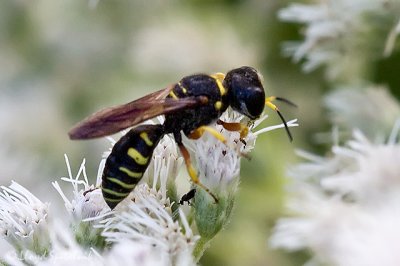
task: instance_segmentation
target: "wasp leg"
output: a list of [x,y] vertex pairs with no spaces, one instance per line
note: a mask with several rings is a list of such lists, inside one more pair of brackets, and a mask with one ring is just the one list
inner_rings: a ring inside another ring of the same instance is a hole
[[235,123],[225,122],[219,119],[217,122],[217,124],[221,125],[225,129],[229,131],[233,131],[240,132],[240,139],[242,140],[248,135],[249,129],[247,125],[240,123]]
[[277,100],[279,100],[290,104],[296,106],[295,104],[286,99],[274,96],[269,96],[271,97],[267,97],[265,101],[265,105],[270,108],[277,112],[277,113],[281,119],[285,127],[285,129],[287,133],[290,140],[291,142],[293,139],[293,138],[289,129],[287,125],[286,121],[276,105],[272,103],[272,101]]
[[215,203],[218,203],[218,198],[211,192],[209,188],[208,188],[200,182],[199,178],[196,171],[191,162],[190,155],[188,151],[184,145],[179,141],[177,141],[180,151],[185,161],[186,167],[190,177],[191,177],[192,182],[197,185],[203,189],[214,199]]
[[201,137],[206,131],[213,135],[214,137],[226,145],[227,143],[226,138],[219,132],[215,129],[209,126],[200,126],[200,127],[191,132],[188,137],[191,139],[197,139]]

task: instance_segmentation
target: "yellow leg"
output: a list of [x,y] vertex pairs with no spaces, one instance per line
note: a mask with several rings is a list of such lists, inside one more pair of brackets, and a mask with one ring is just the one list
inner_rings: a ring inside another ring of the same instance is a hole
[[201,126],[193,131],[188,137],[191,139],[197,139],[201,137],[206,131],[213,135],[216,138],[222,142],[222,143],[227,144],[226,138],[219,132],[215,129],[209,126]]
[[209,188],[202,184],[199,179],[196,171],[193,166],[191,162],[190,155],[188,151],[184,145],[182,144],[178,144],[178,146],[183,157],[184,158],[188,173],[191,178],[192,182],[194,183],[203,189],[214,199],[215,203],[218,203],[218,198],[211,192]]
[[240,132],[240,139],[243,139],[248,135],[249,129],[247,125],[240,123],[232,123],[221,121],[223,120],[218,120],[217,123],[218,124],[223,126],[224,128],[225,129],[229,131],[235,131]]

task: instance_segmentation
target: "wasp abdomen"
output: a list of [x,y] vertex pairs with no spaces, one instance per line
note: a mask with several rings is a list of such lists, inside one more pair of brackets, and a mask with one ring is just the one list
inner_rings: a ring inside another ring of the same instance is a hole
[[131,192],[142,177],[148,166],[151,160],[152,155],[155,148],[165,133],[163,125],[141,125],[131,130],[116,143],[113,148],[111,153],[107,159],[103,173],[102,180],[102,190],[103,196],[108,206],[112,209],[127,196]]

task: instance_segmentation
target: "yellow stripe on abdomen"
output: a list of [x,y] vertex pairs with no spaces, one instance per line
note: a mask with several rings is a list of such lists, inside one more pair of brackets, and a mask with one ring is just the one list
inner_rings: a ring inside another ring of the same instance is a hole
[[123,167],[119,167],[119,170],[125,173],[129,176],[135,178],[141,178],[143,174],[144,173],[138,172],[134,172],[130,170],[127,168]]
[[129,148],[127,153],[137,164],[142,165],[146,165],[149,159],[149,157],[145,157],[137,150],[133,148]]
[[140,132],[140,136],[144,142],[145,142],[147,146],[151,146],[150,147],[154,145],[153,143],[149,138],[147,133],[146,132],[142,132],[141,134]]
[[119,197],[125,197],[131,192],[118,192],[111,189],[109,189],[102,187],[102,191],[107,193],[107,194]]
[[128,184],[124,182],[117,178],[111,177],[107,177],[107,180],[120,186],[123,188],[132,190],[136,185],[137,184]]

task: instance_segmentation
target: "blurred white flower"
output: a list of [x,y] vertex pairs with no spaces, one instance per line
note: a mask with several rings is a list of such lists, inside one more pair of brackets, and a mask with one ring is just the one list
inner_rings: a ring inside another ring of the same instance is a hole
[[34,265],[41,266],[46,266],[57,265],[61,266],[82,265],[92,266],[99,265],[104,265],[102,256],[94,249],[91,248],[87,249],[78,242],[69,228],[67,224],[60,220],[59,220],[52,224],[51,233],[51,251],[48,257],[44,259],[43,258],[39,258],[33,261],[28,261]]
[[[382,38],[369,35],[378,27],[373,24],[377,21],[386,22],[391,18],[397,21],[400,8],[398,1],[392,0],[354,0],[350,1],[344,0],[319,0],[314,4],[307,4],[293,3],[290,6],[279,11],[278,15],[281,20],[305,24],[305,28],[304,32],[305,38],[303,42],[287,42],[284,46],[284,51],[287,55],[291,55],[296,62],[305,59],[303,70],[307,72],[311,71],[322,65],[326,65],[328,77],[333,78],[359,75],[359,71],[363,71],[369,60],[373,59],[383,53],[385,42]],[[397,34],[396,27],[394,31],[389,39],[386,50],[391,51],[394,43],[394,39]],[[381,53],[374,53],[377,45],[372,45],[373,42],[378,44],[382,48]],[[386,34],[391,30],[388,27]]]
[[330,157],[325,158],[303,153],[310,162],[301,164],[291,170],[290,198],[288,200],[288,211],[292,216],[279,219],[270,241],[271,246],[282,248],[291,251],[305,249],[311,250],[313,256],[312,261],[318,265],[400,265],[400,258],[397,249],[400,232],[397,225],[400,221],[400,166],[397,161],[400,155],[400,146],[397,140],[399,136],[400,123],[398,120],[387,143],[374,143],[370,141],[359,131],[355,131],[353,140],[349,141],[345,147],[334,146]]
[[44,256],[48,254],[50,248],[50,244],[48,228],[49,219],[48,214],[49,204],[42,202],[25,188],[17,183],[13,182],[9,187],[1,186],[2,191],[0,193],[0,236],[12,245],[17,252],[23,252],[30,251],[40,256]]
[[330,119],[332,123],[350,131],[357,128],[370,138],[380,138],[388,136],[392,128],[394,123],[400,116],[400,106],[398,101],[388,91],[385,87],[373,85],[367,86],[343,86],[329,93],[324,99],[325,105],[329,111]]
[[393,27],[388,36],[386,42],[384,52],[384,56],[386,57],[390,56],[394,49],[396,40],[398,36],[400,33],[400,18],[398,22],[394,27]]

